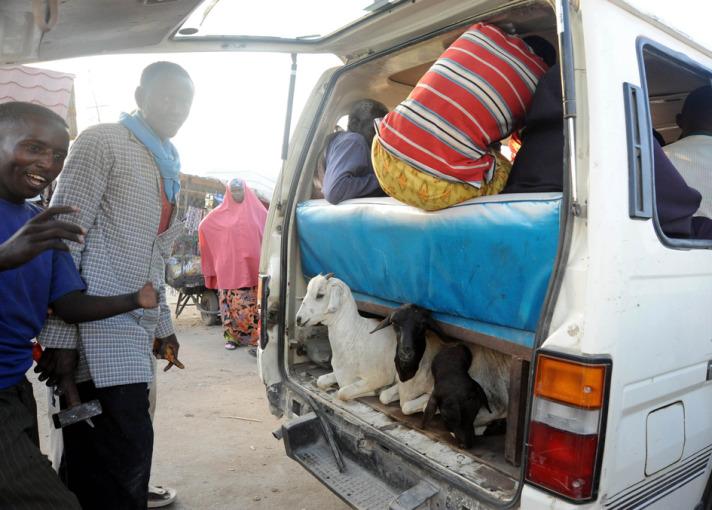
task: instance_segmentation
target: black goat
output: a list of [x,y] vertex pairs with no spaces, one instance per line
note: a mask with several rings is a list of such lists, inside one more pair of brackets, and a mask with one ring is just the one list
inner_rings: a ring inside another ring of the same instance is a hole
[[475,438],[474,429],[474,423],[480,408],[484,407],[491,413],[487,397],[482,387],[468,375],[468,371],[472,362],[472,354],[469,348],[462,344],[451,347],[445,348],[436,355],[432,363],[432,372],[435,381],[434,389],[425,409],[421,427],[425,428],[438,409],[448,430],[454,434],[461,447],[469,449],[474,445]]
[[394,361],[400,382],[406,382],[415,376],[417,372],[426,349],[426,332],[429,328],[443,339],[447,338],[437,323],[433,320],[429,311],[414,304],[404,304],[387,315],[383,320],[371,333],[392,325],[396,333],[397,343],[397,348]]

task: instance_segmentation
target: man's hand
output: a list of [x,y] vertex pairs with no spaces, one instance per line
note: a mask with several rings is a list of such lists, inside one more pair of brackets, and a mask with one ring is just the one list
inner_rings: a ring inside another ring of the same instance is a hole
[[168,361],[168,363],[164,369],[165,372],[170,369],[174,365],[183,370],[184,366],[178,359],[179,343],[175,334],[173,334],[163,338],[154,338],[153,350],[154,356],[158,359],[164,359]]
[[140,308],[148,309],[152,308],[156,308],[159,304],[159,295],[158,291],[154,288],[151,282],[147,282],[140,290],[136,292],[136,302]]
[[62,239],[83,243],[85,231],[78,225],[68,222],[53,219],[56,215],[78,212],[77,208],[69,206],[58,206],[49,208],[34,217],[24,225],[9,239],[0,245],[0,270],[13,269],[31,260],[44,251],[54,249],[68,251],[69,249]]
[[41,381],[46,381],[47,386],[57,386],[60,379],[64,376],[70,375],[75,372],[78,362],[78,351],[75,349],[67,349],[45,348],[41,357],[33,371],[40,374],[38,378]]

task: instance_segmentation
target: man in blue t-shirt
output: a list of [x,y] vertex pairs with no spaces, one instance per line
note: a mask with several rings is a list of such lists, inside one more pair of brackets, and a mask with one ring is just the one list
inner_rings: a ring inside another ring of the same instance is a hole
[[325,171],[322,191],[326,200],[333,204],[337,204],[345,200],[353,198],[377,196],[385,196],[375,175],[371,161],[371,144],[375,134],[374,120],[385,116],[389,112],[383,104],[373,100],[365,99],[357,102],[353,105],[349,114],[348,125],[348,131],[335,133],[329,139],[325,153]]
[[[0,105],[0,246],[0,407],[0,508],[34,508],[71,510],[80,508],[75,496],[63,486],[39,449],[36,408],[31,385],[24,375],[32,363],[32,339],[40,332],[49,311],[69,323],[98,320],[139,308],[156,308],[159,297],[149,282],[138,292],[117,296],[102,297],[85,295],[86,288],[63,241],[83,243],[84,231],[74,224],[56,220],[54,216],[74,211],[74,207],[55,207],[43,211],[25,200],[37,195],[59,175],[66,157],[69,139],[67,125],[63,119],[46,108],[28,103],[13,102]],[[77,359],[67,358],[66,367],[55,367],[54,374],[59,377],[73,373]],[[56,385],[58,381],[51,378],[47,384]]]

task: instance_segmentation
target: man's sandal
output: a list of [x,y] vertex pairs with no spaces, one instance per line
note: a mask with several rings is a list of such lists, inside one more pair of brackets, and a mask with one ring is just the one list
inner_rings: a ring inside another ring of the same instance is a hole
[[148,492],[148,508],[158,508],[167,506],[171,504],[176,500],[177,494],[176,490],[172,488],[150,485]]

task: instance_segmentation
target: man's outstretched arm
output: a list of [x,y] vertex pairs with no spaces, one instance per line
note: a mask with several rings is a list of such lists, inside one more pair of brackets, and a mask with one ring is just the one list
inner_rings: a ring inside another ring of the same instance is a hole
[[159,299],[158,293],[149,281],[137,292],[114,296],[92,296],[80,291],[75,291],[62,296],[51,304],[52,312],[64,321],[70,324],[100,320],[131,311],[138,308],[154,308],[158,306]]

